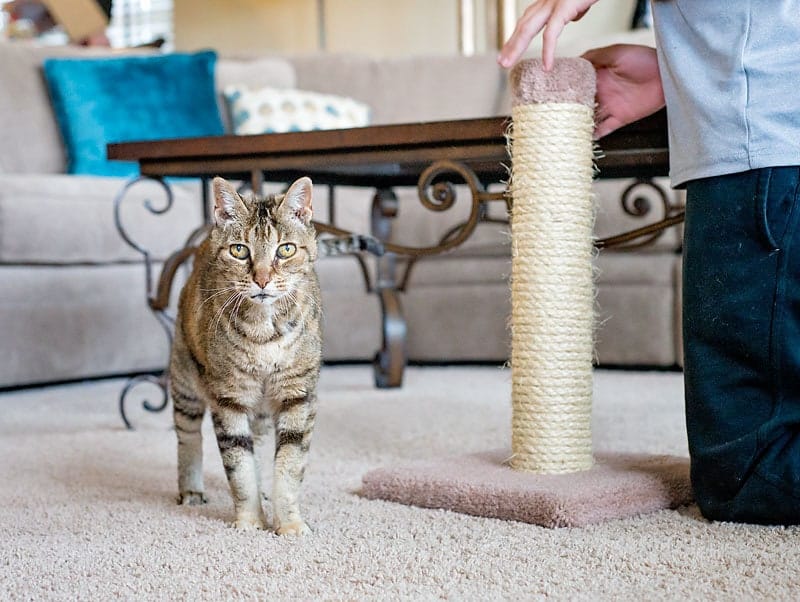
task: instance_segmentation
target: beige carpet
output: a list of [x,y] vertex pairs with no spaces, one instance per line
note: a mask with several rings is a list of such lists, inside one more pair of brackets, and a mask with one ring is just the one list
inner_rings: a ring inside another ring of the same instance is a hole
[[[410,369],[403,390],[375,391],[369,367],[337,367],[324,370],[318,426],[306,486],[305,508],[315,532],[304,540],[280,538],[267,532],[240,533],[226,526],[232,510],[222,467],[212,440],[207,438],[207,490],[211,503],[198,509],[175,506],[175,443],[168,414],[146,415],[131,404],[129,414],[140,430],[124,432],[115,406],[121,380],[0,394],[0,600],[166,600],[189,599],[216,600],[545,600],[791,600],[800,598],[800,530],[707,523],[692,506],[581,528],[553,529],[363,499],[356,492],[366,471],[389,464],[506,447],[510,428],[509,373],[498,368]],[[594,426],[597,451],[686,455],[680,374],[597,372]]]

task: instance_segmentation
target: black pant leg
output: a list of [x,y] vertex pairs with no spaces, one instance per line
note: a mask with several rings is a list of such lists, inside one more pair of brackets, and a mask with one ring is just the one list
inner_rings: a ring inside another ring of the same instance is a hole
[[687,188],[687,211],[684,246],[684,351],[687,425],[695,496],[702,511],[708,518],[763,523],[800,523],[800,295],[799,168],[765,168],[690,182]]

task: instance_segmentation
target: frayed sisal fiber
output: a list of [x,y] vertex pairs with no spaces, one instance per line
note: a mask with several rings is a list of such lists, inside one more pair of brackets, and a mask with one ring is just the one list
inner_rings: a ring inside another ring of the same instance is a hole
[[680,457],[609,454],[594,462],[591,430],[594,329],[593,243],[594,201],[592,193],[595,74],[593,66],[583,59],[558,59],[552,72],[543,71],[540,60],[522,61],[511,73],[513,102],[510,144],[513,167],[509,189],[512,196],[512,418],[511,449],[377,469],[363,476],[362,496],[552,527],[585,525],[684,505],[691,500],[688,460]]

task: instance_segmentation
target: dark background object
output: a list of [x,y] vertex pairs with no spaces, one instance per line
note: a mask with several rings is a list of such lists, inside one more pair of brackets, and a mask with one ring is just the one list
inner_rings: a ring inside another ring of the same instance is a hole
[[650,1],[648,0],[637,0],[632,19],[631,29],[650,28],[652,27],[652,15]]

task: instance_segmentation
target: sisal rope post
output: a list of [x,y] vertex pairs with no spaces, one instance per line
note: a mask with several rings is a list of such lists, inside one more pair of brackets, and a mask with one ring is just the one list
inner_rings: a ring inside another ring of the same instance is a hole
[[370,499],[382,499],[429,508],[443,508],[472,515],[522,521],[549,527],[582,526],[617,518],[624,518],[689,503],[692,499],[687,458],[607,453],[593,462],[591,425],[594,330],[593,253],[594,201],[591,188],[594,171],[593,127],[595,75],[592,65],[581,59],[558,59],[552,72],[543,72],[540,61],[524,61],[511,73],[513,130],[509,137],[513,164],[509,188],[512,199],[512,450],[504,449],[370,471],[363,479],[362,495]]
[[539,59],[521,61],[511,72],[513,133],[510,138],[512,165],[510,189],[513,201],[512,224],[511,328],[512,332],[512,455],[509,463],[515,469],[540,474],[573,473],[593,467],[591,424],[594,303],[592,256],[593,248],[594,205],[592,193],[595,74],[592,64],[582,59],[557,59],[551,72],[545,72]]

